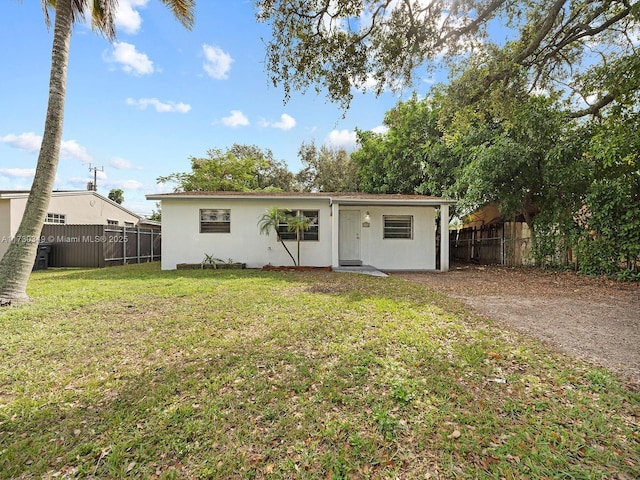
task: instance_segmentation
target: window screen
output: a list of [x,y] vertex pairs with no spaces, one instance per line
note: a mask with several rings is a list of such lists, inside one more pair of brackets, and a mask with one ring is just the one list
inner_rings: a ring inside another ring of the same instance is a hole
[[66,224],[66,214],[49,213],[48,212],[45,221],[45,223],[52,224]]
[[230,209],[200,209],[200,233],[230,233]]
[[[309,219],[310,229],[301,232],[301,241],[319,241],[319,210],[290,210],[285,212],[284,211],[286,218],[294,217],[298,215],[301,215]],[[283,240],[296,240],[296,231],[289,231],[287,222],[286,221],[279,224],[278,229],[280,236]]]
[[413,239],[413,216],[409,215],[383,215],[384,223],[384,228],[383,239]]

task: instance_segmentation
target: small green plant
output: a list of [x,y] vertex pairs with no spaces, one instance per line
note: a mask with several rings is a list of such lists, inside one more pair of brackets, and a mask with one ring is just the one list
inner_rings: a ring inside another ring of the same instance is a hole
[[379,408],[374,411],[374,418],[377,423],[378,429],[384,436],[388,440],[392,440],[395,438],[400,427],[400,422],[386,410],[382,408]]
[[205,253],[205,257],[201,262],[201,268],[203,269],[208,265],[212,267],[210,268],[217,269],[217,264],[220,263],[225,263],[224,261],[218,258],[213,256],[213,254],[210,255]]
[[397,381],[392,385],[391,394],[391,398],[392,398],[399,403],[406,405],[412,401],[414,396],[413,387],[407,382],[401,381]]

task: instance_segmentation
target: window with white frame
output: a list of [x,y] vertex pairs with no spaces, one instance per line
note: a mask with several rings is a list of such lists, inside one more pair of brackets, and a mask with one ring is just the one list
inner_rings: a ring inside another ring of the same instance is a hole
[[134,223],[132,222],[125,221],[124,224],[124,226],[128,228],[132,228],[134,227]]
[[118,226],[119,224],[119,220],[107,219],[107,225],[112,226]]
[[200,209],[200,233],[230,233],[230,209]]
[[45,223],[50,224],[66,224],[66,214],[51,213],[47,213],[46,220],[45,218]]
[[278,227],[278,231],[282,240],[296,240],[296,231],[290,231],[287,219],[298,216],[302,216],[309,219],[309,229],[301,231],[301,241],[319,241],[319,210],[288,210],[283,212],[285,217],[285,221],[281,222]]
[[383,229],[383,239],[413,239],[413,215],[384,215],[383,220],[384,224]]

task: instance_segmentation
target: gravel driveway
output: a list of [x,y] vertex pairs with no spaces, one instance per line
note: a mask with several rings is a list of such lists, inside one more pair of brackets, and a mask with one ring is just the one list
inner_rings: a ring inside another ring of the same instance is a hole
[[602,278],[583,277],[572,272],[548,272],[530,268],[515,268],[492,266],[455,266],[447,273],[394,273],[393,276],[428,285],[435,290],[460,300],[484,316],[535,337],[560,350],[616,372],[625,377],[632,388],[640,388],[640,283],[617,282]]

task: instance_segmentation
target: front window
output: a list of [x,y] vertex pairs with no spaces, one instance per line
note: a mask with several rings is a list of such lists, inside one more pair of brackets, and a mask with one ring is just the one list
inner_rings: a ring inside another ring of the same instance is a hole
[[45,223],[50,224],[66,224],[66,214],[49,213],[48,212],[45,221]]
[[230,233],[230,209],[200,209],[200,233]]
[[409,215],[383,215],[384,227],[383,239],[413,239],[413,216]]
[[[283,212],[286,219],[298,216],[303,216],[309,219],[310,229],[299,232],[301,236],[300,241],[319,241],[319,210],[288,210]],[[278,229],[280,236],[283,240],[296,240],[296,231],[290,231],[286,220],[279,224]]]

